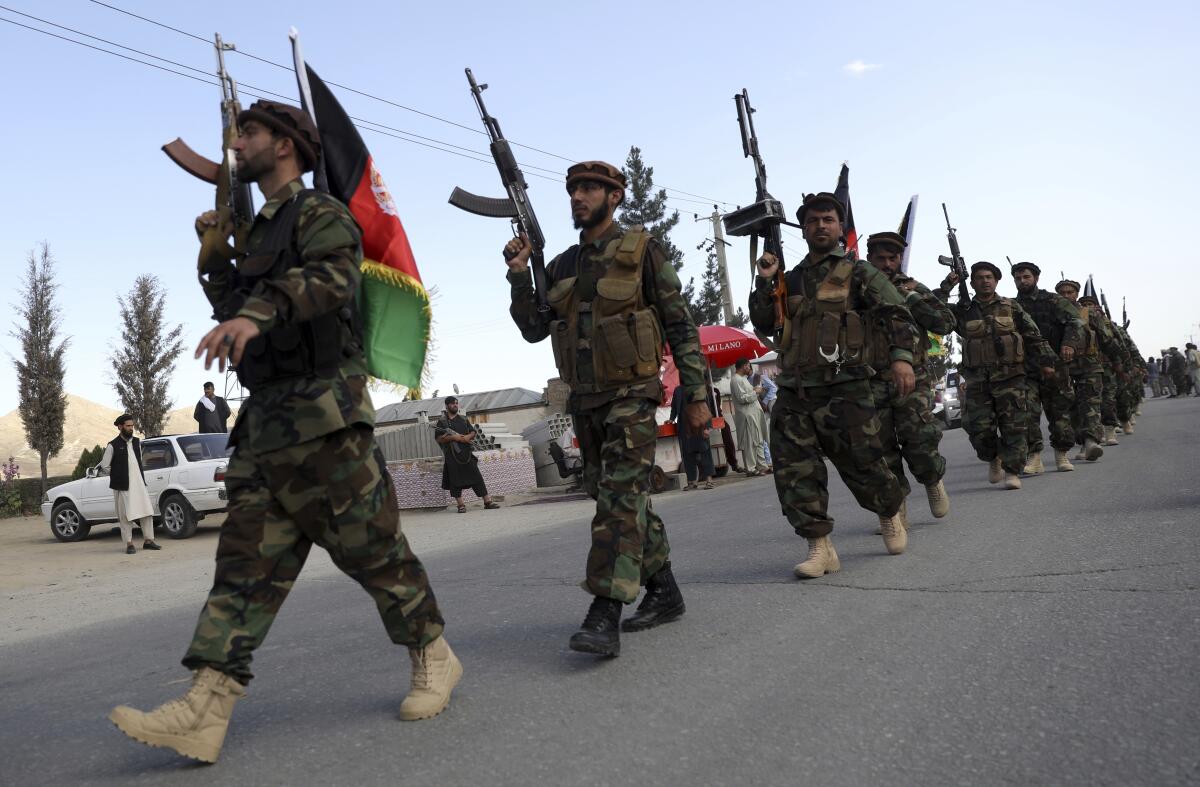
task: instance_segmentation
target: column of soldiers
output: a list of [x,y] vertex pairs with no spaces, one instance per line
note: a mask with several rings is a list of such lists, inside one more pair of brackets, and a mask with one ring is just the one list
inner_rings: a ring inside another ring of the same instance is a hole
[[[228,467],[229,514],[221,532],[214,581],[182,663],[195,673],[186,695],[147,713],[122,706],[109,716],[130,738],[210,763],[218,758],[235,705],[252,677],[250,665],[315,543],[372,596],[389,638],[409,652],[412,679],[397,714],[405,720],[429,719],[445,710],[464,669],[443,635],[445,625],[424,568],[403,535],[390,476],[373,436],[374,413],[366,383],[360,328],[352,319],[362,260],[361,231],[345,206],[328,195],[305,188],[301,177],[320,159],[320,135],[306,113],[262,100],[238,117],[237,172],[267,196],[241,253],[208,241],[231,234],[226,218],[215,211],[199,216],[201,281],[219,322],[195,351],[208,364],[232,362],[250,393],[230,437],[235,450]],[[776,332],[776,306],[783,306],[778,397],[771,414],[770,444],[781,511],[809,549],[793,573],[807,580],[840,570],[828,507],[827,458],[861,505],[877,518],[886,554],[905,553],[909,529],[905,464],[924,489],[932,517],[949,514],[927,351],[929,334],[962,336],[966,431],[992,482],[1015,489],[1042,437],[1027,401],[1039,401],[1048,416],[1059,470],[1070,469],[1064,452],[1076,441],[1089,461],[1100,457],[1101,422],[1130,432],[1140,390],[1134,377],[1141,357],[1123,329],[1110,323],[1085,292],[1076,309],[1077,283],[1060,281],[1058,296],[1037,289],[1037,265],[1020,264],[1021,298],[997,296],[1000,268],[986,261],[971,266],[974,299],[950,307],[954,275],[933,291],[900,271],[906,240],[893,231],[870,235],[866,262],[846,252],[844,205],[833,193],[807,195],[797,215],[809,253],[785,274],[786,302],[774,286],[780,260],[764,253],[749,301],[750,320],[764,335]],[[533,248],[524,234],[504,246],[513,320],[527,341],[550,339],[584,460],[584,484],[596,503],[581,586],[593,598],[582,623],[567,643],[572,650],[608,658],[620,654],[621,636],[679,620],[686,606],[673,572],[666,530],[649,499],[664,346],[669,347],[687,400],[681,428],[698,435],[711,425],[704,361],[679,280],[660,244],[642,227],[623,228],[613,219],[628,186],[623,171],[603,161],[586,161],[568,168],[565,188],[579,240],[547,265],[549,320],[539,313],[528,263]],[[622,620],[623,607],[640,598],[636,612]]]

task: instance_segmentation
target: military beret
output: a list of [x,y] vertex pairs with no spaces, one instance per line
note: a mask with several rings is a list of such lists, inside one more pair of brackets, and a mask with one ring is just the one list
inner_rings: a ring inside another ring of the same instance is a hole
[[286,104],[263,100],[258,100],[238,115],[237,122],[239,126],[251,120],[259,122],[276,133],[289,137],[294,143],[304,172],[313,170],[320,155],[320,136],[315,124],[306,111]]
[[569,190],[576,182],[587,181],[598,182],[624,190],[626,186],[626,177],[621,170],[603,161],[587,161],[571,165],[567,170],[566,185]]
[[1090,294],[1085,292],[1085,293],[1079,296],[1077,300],[1081,303],[1085,302],[1090,302],[1094,304],[1098,304],[1099,302],[1097,296],[1094,294]]
[[1061,294],[1060,290],[1065,286],[1071,286],[1078,292],[1082,289],[1080,283],[1076,281],[1067,279],[1063,279],[1055,285],[1055,291]]
[[978,269],[983,269],[991,271],[994,275],[997,281],[1001,280],[1002,276],[1000,268],[992,263],[987,261],[978,261],[971,266],[970,270],[972,277]]
[[130,420],[134,420],[132,415],[126,413],[119,416],[114,420],[113,425],[119,427],[126,421]]
[[898,232],[879,232],[868,236],[867,241],[868,253],[874,246],[891,245],[902,250],[907,246],[906,240]]
[[800,224],[804,224],[804,218],[808,209],[825,210],[835,210],[841,222],[845,220],[845,209],[842,203],[834,194],[827,192],[805,195],[802,205],[796,212],[797,219]]
[[1026,261],[1022,261],[1012,265],[1010,270],[1013,274],[1022,269],[1027,269],[1033,272],[1035,276],[1040,276],[1040,268],[1034,263]]

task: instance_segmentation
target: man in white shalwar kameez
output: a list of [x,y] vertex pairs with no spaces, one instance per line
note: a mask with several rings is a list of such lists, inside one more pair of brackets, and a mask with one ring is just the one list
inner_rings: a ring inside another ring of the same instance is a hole
[[731,379],[731,397],[735,406],[735,424],[737,432],[737,442],[743,453],[745,471],[747,476],[763,475],[768,469],[764,448],[766,429],[765,419],[756,389],[752,386],[748,378],[752,366],[747,358],[738,361]]
[[113,491],[116,511],[123,541],[126,545],[126,554],[136,554],[132,533],[134,525],[140,527],[143,537],[143,550],[158,550],[162,548],[154,541],[153,528],[153,510],[141,466],[141,443],[134,435],[134,419],[129,414],[122,414],[114,422],[121,432],[106,446],[100,466],[110,477],[110,487]]

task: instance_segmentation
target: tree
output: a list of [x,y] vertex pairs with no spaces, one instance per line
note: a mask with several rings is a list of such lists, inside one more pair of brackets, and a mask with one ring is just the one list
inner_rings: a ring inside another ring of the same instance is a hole
[[113,385],[125,409],[147,436],[161,433],[167,414],[174,403],[168,398],[168,388],[175,361],[182,351],[182,324],[167,332],[164,322],[165,292],[157,277],[143,274],[137,278],[127,298],[118,305],[123,326],[120,344],[114,348],[109,358],[113,369]]
[[39,256],[30,250],[24,284],[16,310],[25,322],[10,334],[21,342],[22,358],[13,360],[17,375],[18,409],[28,446],[39,453],[42,494],[47,491],[47,459],[57,455],[63,446],[66,399],[64,388],[65,365],[64,354],[68,338],[56,343],[60,321],[54,299],[57,287],[54,277],[54,261],[47,243],[42,242]]
[[[641,224],[660,242],[676,273],[682,270],[684,263],[684,254],[670,240],[669,233],[679,223],[680,217],[678,211],[672,211],[668,217],[666,202],[667,197],[665,189],[654,190],[653,167],[646,166],[641,156],[640,148],[632,146],[622,170],[627,180],[626,198],[617,217],[618,224],[624,229]],[[695,295],[694,278],[691,278],[683,288],[682,293],[690,308],[693,304]]]
[[104,447],[97,445],[92,448],[83,450],[77,463],[70,477],[72,481],[84,477],[88,469],[100,463],[103,457]]
[[[707,251],[707,257],[700,289],[691,304],[692,316],[697,325],[717,325],[723,323],[722,288],[718,260],[712,240],[699,244],[698,249]],[[747,324],[749,318],[739,306],[728,326],[742,328]]]

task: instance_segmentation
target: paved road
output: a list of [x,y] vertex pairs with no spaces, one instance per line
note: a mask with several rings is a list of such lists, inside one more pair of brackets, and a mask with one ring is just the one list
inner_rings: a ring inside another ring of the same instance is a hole
[[[664,495],[654,502],[668,524],[689,612],[681,623],[626,637],[620,659],[599,662],[564,648],[589,601],[577,587],[587,534],[586,518],[433,553],[427,562],[467,674],[449,711],[434,721],[407,725],[394,719],[407,683],[407,657],[386,642],[368,599],[347,579],[322,575],[301,579],[256,663],[259,675],[240,704],[220,764],[204,767],[127,741],[103,719],[117,701],[149,707],[183,691],[177,664],[201,601],[5,648],[0,659],[0,782],[8,784],[531,784],[1151,784],[1200,783],[1200,565],[1199,400],[1148,401],[1136,432],[1096,464],[1027,481],[1020,493],[990,488],[960,429],[946,434],[952,514],[935,524],[918,497],[912,500],[915,527],[908,555],[891,557],[840,483],[833,493],[842,573],[801,584],[790,575],[804,547],[779,516],[771,479],[756,479],[712,491]],[[553,517],[555,506],[529,506],[529,517]]]

